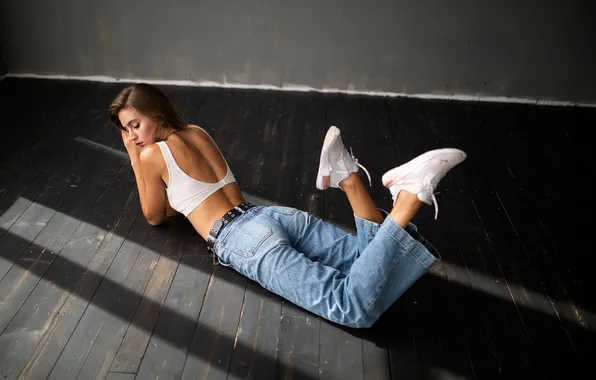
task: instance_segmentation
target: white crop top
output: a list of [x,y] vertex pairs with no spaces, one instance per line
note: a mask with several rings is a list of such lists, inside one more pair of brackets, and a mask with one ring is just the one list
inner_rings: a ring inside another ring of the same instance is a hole
[[[170,206],[175,210],[187,216],[206,199],[215,192],[227,184],[235,182],[235,178],[230,168],[224,158],[226,164],[227,172],[224,178],[220,181],[216,183],[208,183],[199,181],[186,174],[178,165],[165,141],[161,141],[156,143],[160,148],[165,161],[169,176],[169,182],[166,187],[166,192]],[[211,138],[208,133],[201,128],[196,126],[191,126],[201,129]]]

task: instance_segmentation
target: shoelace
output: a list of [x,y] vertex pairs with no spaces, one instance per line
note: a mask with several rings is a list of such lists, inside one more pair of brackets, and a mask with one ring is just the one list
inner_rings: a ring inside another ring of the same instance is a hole
[[430,193],[435,210],[435,220],[437,220],[439,210],[437,201],[435,195],[440,193],[439,192],[433,193],[431,189],[435,188],[442,178],[442,176],[440,177],[436,177],[434,178],[426,184],[423,188]]
[[[435,209],[435,221],[438,217],[438,204],[435,196],[436,194],[440,194],[440,192],[433,193],[429,191],[433,188],[433,187],[430,182],[428,184],[424,185],[418,194],[422,192],[426,192],[430,194],[431,199]],[[392,194],[395,194],[395,187],[398,185],[393,185],[390,190]],[[393,198],[394,204],[396,198]]]
[[351,146],[350,149],[350,154],[352,158],[358,167],[362,168],[368,177],[370,186],[372,187],[372,182],[371,177],[369,173],[365,167],[363,165],[359,164],[358,160],[354,155]]
[[438,216],[439,209],[438,208],[438,204],[435,195],[435,193],[431,193],[431,195],[435,209],[435,220],[437,220]]

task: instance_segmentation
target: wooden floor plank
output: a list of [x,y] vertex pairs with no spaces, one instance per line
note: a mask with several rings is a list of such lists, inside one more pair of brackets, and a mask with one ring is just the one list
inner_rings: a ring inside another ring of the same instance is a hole
[[[25,131],[31,131],[32,136],[25,138],[13,138],[11,148],[15,149],[14,154],[9,154],[10,164],[1,166],[7,166],[0,176],[0,189],[9,189],[15,185],[15,181],[22,183],[20,176],[24,172],[30,174],[31,179],[42,173],[53,161],[62,157],[72,148],[74,136],[84,134],[95,126],[94,121],[103,122],[106,118],[104,109],[93,106],[99,101],[107,100],[111,93],[109,87],[102,86],[98,88],[94,86],[88,86],[84,89],[77,87],[72,88],[69,86],[65,91],[71,92],[75,98],[69,101],[68,98],[46,112],[42,110],[29,110],[21,120],[21,126],[14,129]],[[53,103],[46,92],[46,99],[37,103]],[[54,91],[61,92],[59,88]],[[78,89],[78,95],[74,94]],[[54,98],[60,98],[59,94]],[[26,104],[34,104],[27,101]]]
[[211,274],[212,262],[208,256],[190,255],[184,255],[181,261],[164,304],[165,310],[161,313],[137,374],[138,378],[143,379],[155,378],[164,379],[176,379],[180,378],[192,338],[192,336]]
[[103,181],[109,179],[115,173],[107,173],[103,170],[96,170],[95,174],[99,175],[98,179],[86,181],[66,200],[67,205],[63,209],[70,211],[65,213],[60,212],[54,214],[45,227],[27,248],[17,261],[0,282],[0,297],[4,300],[0,308],[0,332],[5,327],[36,285],[47,269],[53,262],[55,257],[64,247],[72,235],[82,222],[73,215],[84,211],[80,208],[92,209],[93,204],[104,190],[108,183]]
[[[269,94],[266,101],[257,110],[259,117],[254,126],[248,134],[246,142],[251,148],[247,153],[246,159],[243,164],[242,175],[242,189],[250,194],[267,200],[271,202],[277,202],[275,195],[277,182],[275,182],[279,175],[279,161],[275,161],[275,158],[269,156],[269,152],[274,152],[276,148],[272,142],[280,141],[277,138],[280,132],[278,122],[281,117],[283,97],[281,94]],[[267,170],[273,167],[275,171]],[[275,157],[282,157],[279,154]]]
[[383,186],[381,179],[384,173],[401,163],[394,141],[393,133],[391,129],[391,121],[389,109],[386,98],[380,97],[362,97],[360,101],[361,125],[359,133],[357,136],[362,142],[362,152],[359,158],[359,163],[365,166],[370,173],[372,180],[372,186],[370,186],[364,173],[360,173],[363,181],[371,196],[379,208],[389,211],[392,207],[393,202],[389,190]]
[[294,305],[284,301],[283,308],[283,314],[280,327],[275,377],[277,379],[290,379],[311,380],[318,379],[320,374],[320,356],[319,352],[320,342],[320,322],[318,318]]
[[181,257],[180,249],[184,238],[177,233],[174,225],[174,233],[166,241],[160,252],[160,257],[154,269],[132,321],[114,360],[111,371],[116,372],[137,372],[140,365],[166,297],[171,285]]
[[[570,238],[570,236],[589,236],[591,232],[590,223],[574,223],[584,218],[587,210],[583,207],[570,207],[568,203],[569,199],[569,188],[567,184],[572,184],[575,199],[590,199],[590,176],[578,176],[573,168],[592,168],[591,151],[591,139],[587,137],[586,126],[594,110],[576,110],[562,107],[540,118],[535,117],[537,125],[546,125],[551,136],[548,152],[550,157],[554,156],[556,150],[559,154],[559,167],[549,171],[539,157],[531,156],[530,184],[529,195],[532,215],[538,216],[540,228],[544,237],[543,242],[549,245],[550,253],[548,262],[558,267],[558,285],[564,294],[564,299],[570,300],[575,313],[581,316],[582,322],[588,329],[594,330],[596,325],[595,317],[596,303],[589,290],[596,282],[590,270],[591,266],[587,264],[592,262],[592,255],[584,255],[586,240]],[[568,227],[561,228],[560,220],[569,221]]]
[[[545,112],[537,112],[531,107],[509,107],[507,111],[500,113],[495,125],[509,125],[507,137],[491,148],[497,150],[507,147],[510,153],[499,161],[502,165],[495,165],[494,192],[524,252],[522,259],[527,259],[523,272],[531,275],[525,283],[526,287],[552,300],[556,313],[560,315],[564,332],[571,344],[582,339],[574,330],[574,326],[587,322],[579,308],[594,310],[595,306],[590,297],[582,297],[580,292],[589,287],[591,276],[585,269],[585,262],[577,264],[577,256],[557,249],[560,233],[558,228],[549,233],[545,225],[553,225],[553,219],[575,220],[582,217],[583,209],[566,207],[565,197],[562,193],[560,183],[566,183],[568,174],[560,169],[589,161],[589,149],[585,140],[573,138],[582,122],[580,114],[561,107]],[[543,126],[543,133],[536,135],[531,132],[534,124]],[[563,300],[585,299],[582,306]],[[579,185],[578,196],[586,190],[587,184]],[[587,233],[581,224],[576,230],[578,234]],[[572,239],[568,250],[573,252],[575,243]],[[502,182],[507,183],[513,181],[512,186],[505,186]],[[494,126],[493,131],[499,130]]]
[[[25,171],[25,173],[17,179],[11,178],[10,181],[15,181],[14,186],[12,186],[0,196],[0,205],[2,213],[0,221],[2,230],[0,232],[1,237],[23,213],[31,204],[46,188],[59,173],[64,173],[64,168],[68,163],[69,156],[66,150],[63,150],[59,153],[45,160],[45,165],[37,166],[30,170]],[[68,153],[76,157],[82,153],[82,147],[72,144],[67,148],[71,149]],[[50,196],[49,201],[54,201]]]
[[110,372],[106,378],[106,380],[134,380],[136,375],[134,374],[122,373]]
[[[220,116],[215,116],[218,114],[212,114],[213,105],[199,114],[198,118],[206,120],[209,132],[218,145],[231,169],[235,176],[242,169],[246,150],[252,148],[246,141],[242,141],[237,138],[241,129],[246,127],[246,119],[251,112],[256,112],[252,108],[259,99],[257,95],[252,100],[248,91],[230,91],[223,94],[224,98],[221,101],[221,105],[215,107],[215,111],[220,112]],[[237,182],[241,179],[237,177]],[[206,113],[209,117],[205,118]]]
[[53,217],[60,206],[71,194],[73,190],[68,183],[60,181],[55,186],[49,189],[44,194],[48,199],[47,206],[40,202],[35,203],[24,198],[14,206],[22,208],[22,213],[18,216],[0,239],[0,247],[4,259],[0,265],[0,279],[5,276],[30,243],[32,241],[36,239],[39,234]]
[[[37,347],[44,349],[46,342],[56,339],[58,347],[65,342],[70,334],[53,335],[55,331],[60,330],[66,322],[71,332],[102,278],[94,271],[108,270],[104,260],[111,262],[110,258],[115,250],[110,245],[112,229],[117,230],[119,225],[126,225],[128,212],[127,201],[122,192],[113,192],[112,197],[106,197],[105,201],[118,210],[118,214],[108,214],[109,207],[97,204],[101,214],[97,213],[79,226],[58,257],[54,261],[1,336],[2,342],[1,347],[6,350],[5,362],[10,363],[11,373],[18,373],[27,366],[28,360],[34,353]],[[111,225],[107,223],[110,218],[114,218]],[[131,212],[136,216],[138,207]],[[125,187],[130,191],[130,181]],[[99,227],[106,224],[106,229]],[[109,238],[104,242],[105,235]]]
[[[80,327],[69,341],[69,345],[54,368],[56,374],[71,368],[75,369],[74,374],[78,371],[80,378],[104,378],[109,371],[144,291],[152,275],[159,258],[158,249],[162,248],[168,233],[159,229],[151,229],[146,239],[142,240],[146,231],[146,220],[142,216],[135,221],[135,228],[129,235],[129,240],[124,242],[108,274],[103,280],[92,300],[92,304],[79,323]],[[85,337],[88,333],[94,339],[75,339],[76,336]],[[67,364],[75,358],[76,367]],[[137,237],[142,247],[137,244]]]
[[[489,294],[499,297],[507,303],[499,309],[505,314],[501,325],[492,324],[490,342],[495,346],[495,358],[498,363],[499,372],[505,374],[511,371],[518,373],[539,373],[542,368],[532,368],[533,357],[524,354],[533,351],[525,322],[516,303],[519,294],[515,293],[513,275],[507,269],[508,262],[514,262],[518,259],[514,257],[508,258],[498,256],[499,244],[492,239],[486,220],[497,216],[498,211],[496,207],[485,208],[487,199],[477,196],[476,187],[481,186],[480,182],[489,183],[491,181],[482,175],[490,173],[490,169],[485,165],[478,167],[478,161],[469,160],[465,164],[455,169],[453,174],[456,183],[464,183],[469,180],[469,187],[463,189],[463,193],[468,195],[466,201],[472,203],[472,217],[476,219],[479,232],[485,235],[484,240],[488,243],[482,250],[484,259],[489,268],[487,272],[492,278],[475,284],[480,289],[487,285],[491,285]],[[483,147],[483,137],[486,139],[488,130],[484,130],[481,136],[477,136],[476,141],[464,143],[466,151],[470,152],[471,157],[475,156],[474,144],[481,148],[488,154],[494,141]],[[458,126],[453,125],[453,121],[446,126],[437,121],[437,129],[443,128],[443,134],[447,135],[446,131],[456,131]],[[474,112],[468,112],[474,120],[490,120],[492,116]],[[515,350],[507,343],[507,339],[503,339],[504,334],[511,334],[517,337]],[[466,262],[471,270],[477,270],[477,265],[470,261],[471,255],[463,255]],[[448,194],[456,198],[458,194],[454,191]],[[476,371],[484,370],[481,366],[477,365]],[[473,359],[476,350],[471,348]],[[475,256],[479,253],[471,251]],[[449,198],[446,204],[449,208]],[[454,211],[452,206],[450,212]]]
[[323,94],[314,92],[291,101],[297,110],[291,122],[296,125],[295,131],[303,137],[299,139],[294,137],[299,148],[294,158],[288,157],[295,160],[292,170],[296,177],[295,181],[290,181],[293,185],[290,191],[292,197],[291,206],[306,211],[320,219],[324,219],[324,193],[316,188],[316,180],[323,140],[327,129],[325,99]]
[[281,298],[269,292],[253,281],[249,281],[246,292],[233,354],[229,369],[228,379],[273,379],[275,375],[275,363],[277,356],[281,310]]
[[183,120],[188,124],[196,124],[195,116],[200,109],[206,97],[206,92],[201,88],[192,87],[187,89],[188,92],[187,97],[184,101],[180,102],[177,107]]
[[209,283],[203,305],[192,340],[189,352],[182,374],[182,379],[226,379],[236,338],[241,309],[243,303],[247,279],[230,269],[217,264]]
[[320,377],[327,379],[343,379],[347,378],[358,379],[363,379],[364,375],[362,341],[353,336],[341,329],[322,320],[321,326],[319,368]]
[[[483,221],[492,241],[504,275],[508,281],[509,289],[514,299],[532,348],[524,351],[532,351],[533,355],[526,357],[527,364],[533,373],[542,373],[545,377],[543,362],[550,362],[554,367],[556,362],[566,362],[576,354],[569,333],[579,327],[579,323],[572,323],[575,318],[566,321],[571,323],[563,324],[560,317],[567,308],[567,315],[571,314],[571,307],[559,304],[557,310],[549,291],[558,287],[549,286],[547,277],[537,271],[537,262],[546,261],[542,255],[535,257],[542,249],[528,250],[519,233],[536,224],[527,206],[530,202],[519,198],[524,191],[528,191],[527,185],[518,182],[528,175],[522,171],[523,165],[518,165],[517,176],[511,176],[506,166],[514,166],[514,161],[527,162],[528,151],[522,146],[515,148],[523,133],[524,125],[529,123],[528,118],[533,116],[528,107],[517,106],[508,108],[511,112],[499,113],[500,117],[489,118],[496,121],[496,125],[489,125],[487,137],[492,143],[483,147],[483,153],[496,154],[505,149],[510,149],[507,157],[500,161],[492,161],[485,164],[487,170],[477,173],[482,179],[475,185],[473,193],[479,212],[484,216]],[[551,350],[543,348],[551,344],[558,347],[557,354],[553,356]],[[507,134],[507,129],[496,126],[511,125],[513,131]],[[511,136],[516,134],[517,143],[513,141]],[[477,155],[479,151],[471,150],[471,154]],[[561,293],[557,292],[558,297],[564,297]],[[535,228],[532,234],[539,233]]]
[[[440,220],[433,220],[427,217],[418,219],[421,231],[431,242],[440,247],[441,260],[430,270],[433,276],[453,285],[453,289],[462,289],[461,284],[470,289],[482,282],[473,282],[466,271],[470,263],[462,256],[465,252],[455,237],[458,231],[459,216],[454,208],[450,207],[452,194],[466,192],[466,188],[458,185],[462,184],[452,170],[446,177],[438,189],[439,195],[438,208],[445,211],[440,214]],[[439,297],[428,311],[429,321],[433,318],[431,310],[445,310],[441,318],[443,326],[454,326],[438,337],[436,346],[433,350],[439,359],[433,358],[432,362],[441,362],[440,368],[433,371],[444,374],[456,373],[469,378],[484,370],[482,364],[475,364],[471,358],[486,347],[484,342],[482,348],[477,349],[476,345],[481,335],[463,328],[461,320],[472,321],[482,317],[469,312],[469,306],[456,291],[447,296]],[[449,118],[444,113],[445,102],[436,102],[429,105],[429,110],[420,119],[420,124],[421,150],[455,146],[466,150],[468,147],[460,146],[459,141],[450,141],[448,137],[456,127],[452,124],[458,122]],[[421,287],[420,297],[433,298],[432,286]],[[503,283],[498,280],[494,284],[501,290],[501,296],[509,296],[500,285]],[[497,344],[498,350],[507,350],[505,346]],[[452,107],[457,107],[460,103],[454,103]],[[419,339],[416,348],[421,346]],[[422,364],[431,367],[429,362]],[[446,218],[444,213],[451,213]],[[489,343],[493,344],[489,336]],[[498,361],[503,361],[502,356]]]
[[232,170],[236,179],[242,190],[247,190],[245,177],[250,178],[252,174],[247,167],[246,162],[250,159],[251,155],[257,152],[257,148],[254,143],[258,137],[263,110],[264,105],[268,98],[266,91],[257,91],[245,95],[243,106],[245,108],[239,108],[234,118],[230,120],[231,134],[228,147],[226,147],[226,159]]
[[[101,188],[107,184],[102,182],[111,177],[100,170],[98,173],[94,173],[87,184],[78,189],[79,193],[84,192],[83,201],[84,199],[85,208],[80,201],[76,201],[77,197],[70,198],[68,202],[64,205],[63,212],[65,212],[64,217],[58,219],[56,227],[71,225],[76,228],[78,227],[78,233],[81,233],[81,222],[71,218],[74,218],[89,216],[89,207],[92,207],[97,199],[97,194],[95,194],[95,199],[89,198],[89,194],[94,194],[86,191],[90,189],[85,186],[88,185]],[[50,272],[46,274],[45,279],[41,282],[48,282],[53,287],[57,286],[51,284],[59,284],[59,286],[66,287],[70,284],[72,284],[72,280],[69,280],[67,276],[65,277],[63,273],[54,269],[59,268],[65,265],[63,257],[58,257],[58,265],[55,262]],[[82,275],[83,271],[76,273],[76,271],[71,274],[73,274],[72,278],[76,279],[78,275]],[[43,252],[43,247],[34,246],[36,250]],[[52,313],[47,313],[50,322],[53,315]],[[129,193],[130,191],[131,181],[130,180],[127,186]],[[73,246],[74,245],[66,246],[66,249],[72,250]],[[45,275],[43,271],[36,273],[39,276]],[[45,286],[44,284],[39,284],[36,289],[41,288]],[[29,349],[35,349],[35,344],[31,344]],[[43,330],[41,330],[40,339],[43,335]],[[113,174],[115,173],[113,168],[110,168]],[[93,179],[93,175],[100,176]],[[122,198],[121,193],[116,195]],[[87,160],[87,161],[92,163],[94,160]],[[92,237],[90,240],[96,239],[96,237]],[[51,225],[49,231],[50,233],[52,230]],[[115,205],[120,204],[119,200]],[[85,162],[85,160],[78,160],[82,162]],[[121,209],[117,212],[122,213]],[[114,136],[115,135],[111,135],[113,140]],[[104,161],[105,162],[110,163],[110,161]],[[112,203],[115,199],[111,199]],[[54,325],[50,330],[52,331]],[[102,179],[98,181],[98,178]],[[71,203],[70,200],[74,200]],[[59,231],[62,228],[58,228]]]
[[[144,218],[137,217],[134,221],[127,237],[114,236],[112,240],[121,244],[112,263],[106,273],[105,278],[99,286],[86,309],[80,315],[72,316],[73,319],[80,318],[74,327],[65,321],[55,331],[52,337],[48,337],[46,345],[40,345],[33,356],[31,363],[25,374],[33,378],[37,376],[41,377],[48,374],[53,370],[66,378],[75,378],[82,368],[87,369],[94,358],[90,359],[91,353],[97,347],[101,347],[102,332],[109,329],[109,322],[112,318],[117,319],[117,315],[110,314],[110,310],[102,309],[100,305],[110,302],[116,303],[118,294],[113,284],[121,285],[129,274],[142,247],[142,243],[149,232],[149,228]],[[109,356],[110,352],[114,355],[115,350],[110,351],[108,346],[102,348],[102,357]],[[54,347],[55,351],[39,350],[43,346]],[[58,344],[57,339],[64,343]]]
[[260,169],[262,173],[259,177],[257,194],[282,205],[289,205],[291,198],[290,192],[293,174],[290,170],[295,146],[300,126],[292,121],[301,110],[295,108],[292,102],[294,98],[293,93],[284,93],[269,100],[270,109],[264,114],[260,114],[260,118],[264,124],[260,145],[257,145],[259,152],[263,157]]
[[[52,182],[16,221],[15,225],[8,230],[9,234],[0,238],[0,245],[4,246],[4,259],[0,265],[0,278],[5,275],[0,283],[2,292],[10,292],[4,295],[9,302],[3,303],[0,313],[0,330],[4,329],[37,282],[39,278],[51,264],[56,254],[61,251],[65,244],[81,223],[79,219],[84,209],[91,210],[93,204],[102,192],[115,172],[115,168],[96,167],[89,176],[90,169],[94,167],[97,160],[81,160],[85,153],[78,149],[74,153],[74,165],[68,165],[57,172]],[[33,266],[37,266],[33,269],[37,276],[28,276],[26,272]],[[24,243],[21,239],[31,240],[31,244]],[[21,261],[12,266],[16,259]]]
[[[428,276],[435,276],[447,282],[455,281],[462,272],[449,270],[453,264],[465,269],[465,262],[461,261],[459,242],[454,242],[452,226],[444,214],[451,213],[451,209],[441,212],[438,220],[434,220],[433,209],[424,205],[414,220],[421,234],[438,248],[442,260],[437,262],[430,272],[402,296],[393,309],[405,317],[397,323],[393,320],[387,321],[396,337],[391,338],[391,358],[393,375],[404,372],[426,377],[433,363],[439,362],[443,368],[470,377],[474,374],[467,357],[466,348],[465,333],[458,328],[461,313],[465,313],[465,305],[458,305],[458,296],[448,293],[440,297],[434,296],[433,280]],[[435,127],[433,118],[431,121],[421,103],[399,99],[388,98],[387,103],[390,113],[391,131],[398,156],[398,166],[427,151],[438,147],[438,143],[432,132]],[[427,323],[433,324],[437,317],[432,310],[442,310],[441,315],[442,326],[454,325],[438,334],[434,334],[424,327]],[[464,283],[470,285],[467,275],[462,278],[458,278],[456,284]],[[407,325],[412,318],[417,322],[414,327]],[[448,186],[443,186],[442,191],[449,191]],[[407,331],[397,331],[402,325]],[[447,207],[441,202],[438,207]],[[484,343],[482,349],[487,348]]]
[[387,348],[378,346],[372,341],[362,339],[362,348],[364,380],[386,380],[391,379],[390,363],[389,358],[389,353]]
[[[0,236],[22,215],[33,200],[37,199],[42,192],[60,175],[66,176],[72,170],[69,166],[75,158],[74,164],[88,164],[83,160],[76,160],[82,154],[89,154],[89,149],[70,138],[66,138],[64,142],[54,145],[51,154],[41,154],[39,163],[32,163],[29,167],[20,168],[21,172],[16,180],[9,176],[12,185],[0,196]],[[89,133],[90,137],[95,139],[102,134],[113,140],[113,134],[107,133],[108,128],[104,121],[98,117],[81,130]],[[74,177],[73,181],[78,182]]]
[[[60,121],[75,110],[88,112],[84,107],[77,109],[73,104],[82,104],[86,101],[94,101],[89,94],[89,86],[79,83],[77,88],[88,90],[82,92],[83,96],[74,95],[74,86],[57,86],[51,81],[27,81],[9,80],[7,86],[14,85],[6,99],[5,107],[7,116],[6,123],[12,127],[7,130],[7,139],[1,145],[0,161],[6,169],[10,169],[6,163],[10,158],[12,166],[18,166],[27,167],[34,158],[25,156],[20,149],[24,148],[30,150],[40,144],[47,144],[52,141],[59,141],[48,138],[52,130],[59,133],[71,124]],[[14,173],[15,170],[4,172],[0,177],[3,181],[5,173]],[[54,92],[56,96],[48,96],[50,92]],[[40,123],[46,128],[37,128]],[[24,158],[24,162],[20,162],[19,158]]]

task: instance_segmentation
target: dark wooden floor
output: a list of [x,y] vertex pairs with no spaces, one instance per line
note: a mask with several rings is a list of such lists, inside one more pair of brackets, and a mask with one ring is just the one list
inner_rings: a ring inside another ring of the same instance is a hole
[[379,182],[384,171],[434,147],[454,146],[466,150],[470,158],[447,175],[437,190],[440,212],[435,222],[432,207],[422,209],[415,221],[423,234],[441,251],[442,261],[391,307],[371,330],[343,329],[301,310],[224,267],[214,266],[203,242],[183,218],[174,218],[161,227],[151,228],[141,214],[133,176],[118,133],[107,122],[106,107],[123,85],[41,80],[7,79],[0,82],[2,121],[0,155],[0,378],[42,379],[193,379],[419,379],[570,378],[592,358],[596,325],[592,249],[589,244],[592,215],[593,140],[588,136],[596,115],[596,109],[487,103],[471,103],[313,93],[298,93],[174,87],[162,87],[188,120],[206,128],[220,145],[243,190],[260,201],[299,207],[350,230],[353,226],[352,214],[342,191],[318,192],[314,185],[322,139],[329,124],[341,127],[345,142],[373,176],[371,192],[380,207],[390,207],[389,192]]

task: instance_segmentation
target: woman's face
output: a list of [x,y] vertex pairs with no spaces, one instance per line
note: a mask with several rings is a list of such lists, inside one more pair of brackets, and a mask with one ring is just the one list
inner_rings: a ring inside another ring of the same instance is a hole
[[129,135],[131,140],[139,147],[143,147],[155,143],[155,139],[157,135],[158,124],[153,120],[131,107],[126,107],[121,110],[118,115],[121,124]]

